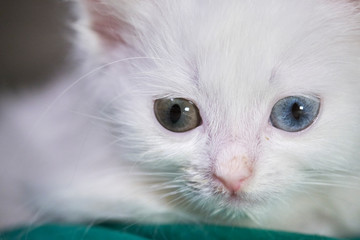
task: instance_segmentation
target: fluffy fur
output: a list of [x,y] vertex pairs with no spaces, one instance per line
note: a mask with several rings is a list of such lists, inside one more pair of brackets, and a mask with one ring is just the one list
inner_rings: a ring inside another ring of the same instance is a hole
[[[339,236],[360,235],[360,183],[359,179],[360,119],[360,18],[357,1],[333,0],[256,0],[252,1],[158,0],[154,1],[84,0],[78,3],[84,12],[78,26],[79,34],[73,44],[87,49],[87,61],[79,61],[82,74],[64,75],[54,84],[41,91],[14,98],[4,96],[0,105],[0,148],[1,154],[0,185],[0,225],[2,229],[19,225],[55,221],[73,221],[90,222],[110,219],[143,222],[205,222],[260,227]],[[308,128],[300,132],[290,133],[274,128],[269,121],[270,110],[279,99],[296,95],[317,96],[322,100],[318,119]],[[153,110],[154,100],[163,97],[179,97],[192,100],[199,109],[203,122],[198,128],[184,133],[174,133],[165,129],[157,122]],[[214,171],[230,172],[234,157],[250,166],[252,174],[235,198],[213,176]]]

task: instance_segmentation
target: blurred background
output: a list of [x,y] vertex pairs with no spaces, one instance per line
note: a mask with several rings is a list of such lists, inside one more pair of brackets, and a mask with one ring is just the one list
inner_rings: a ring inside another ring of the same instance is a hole
[[76,20],[75,14],[71,14],[71,8],[74,4],[73,2],[64,0],[0,0],[0,93],[4,91],[17,91],[26,88],[40,87],[50,80],[52,75],[59,71],[64,71],[67,65],[67,59],[70,43],[68,39],[71,34],[70,23]]

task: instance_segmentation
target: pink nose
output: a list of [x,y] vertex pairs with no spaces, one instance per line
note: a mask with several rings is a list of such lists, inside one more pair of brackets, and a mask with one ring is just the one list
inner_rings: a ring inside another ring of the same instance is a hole
[[239,176],[238,178],[226,177],[226,176],[221,177],[214,174],[214,177],[218,180],[231,192],[235,192],[239,191],[244,182],[249,176]]
[[247,158],[240,159],[235,157],[229,161],[222,161],[217,163],[215,169],[214,174],[214,178],[221,182],[223,186],[232,192],[236,192],[240,190],[246,181],[251,175],[252,171],[251,167],[247,163]]

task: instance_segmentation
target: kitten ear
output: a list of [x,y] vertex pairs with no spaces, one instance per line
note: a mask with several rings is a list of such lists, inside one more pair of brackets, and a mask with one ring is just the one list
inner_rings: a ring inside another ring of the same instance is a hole
[[122,43],[128,44],[132,43],[136,27],[134,24],[142,18],[141,15],[142,9],[146,8],[147,1],[140,2],[139,0],[80,0],[80,3],[85,11],[86,21],[90,24],[90,28],[97,34],[101,44],[107,47],[112,47]]

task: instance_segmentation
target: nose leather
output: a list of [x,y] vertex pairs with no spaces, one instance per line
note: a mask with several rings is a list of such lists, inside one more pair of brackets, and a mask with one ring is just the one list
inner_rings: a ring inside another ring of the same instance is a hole
[[215,168],[214,177],[223,184],[225,188],[232,192],[236,192],[240,190],[243,184],[251,175],[252,171],[250,167],[248,165],[248,161],[246,157],[239,158],[234,156],[231,160],[227,161],[223,161],[218,163]]

